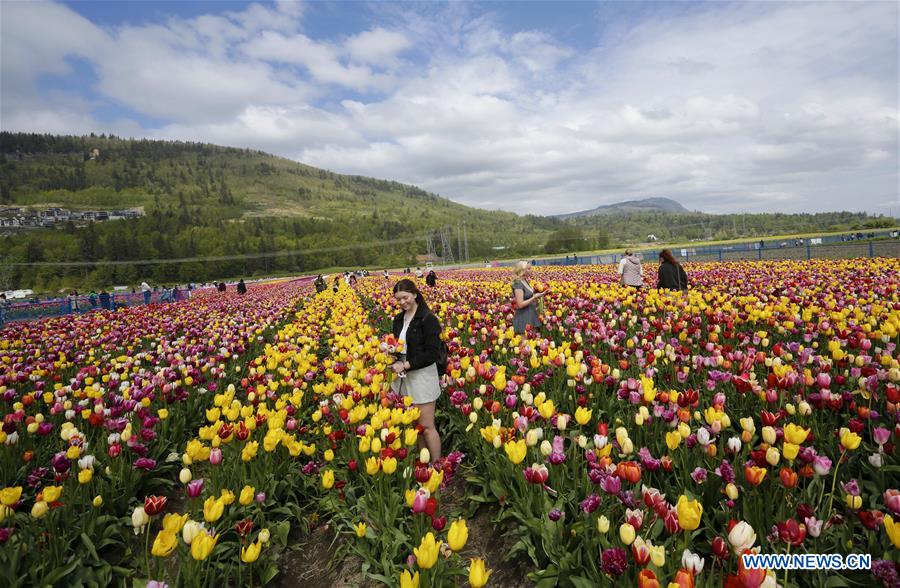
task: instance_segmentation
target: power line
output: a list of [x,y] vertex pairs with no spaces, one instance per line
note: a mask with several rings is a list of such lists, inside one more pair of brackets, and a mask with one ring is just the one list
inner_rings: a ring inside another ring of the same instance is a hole
[[122,261],[81,261],[59,262],[0,262],[0,267],[6,266],[15,267],[88,267],[108,265],[148,265],[171,264],[257,259],[295,255],[302,255],[378,247],[379,246],[413,242],[421,240],[421,236],[410,237],[372,242],[312,249],[292,250],[283,250],[262,253],[199,257],[191,257],[167,259],[153,259]]

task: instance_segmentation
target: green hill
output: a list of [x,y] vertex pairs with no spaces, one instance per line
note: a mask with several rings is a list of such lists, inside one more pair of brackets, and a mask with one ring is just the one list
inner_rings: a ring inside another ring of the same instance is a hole
[[[482,210],[458,204],[410,185],[358,176],[342,175],[260,152],[198,143],[122,139],[111,136],[61,136],[1,132],[0,137],[0,206],[41,207],[57,206],[73,210],[143,207],[143,218],[22,231],[0,238],[0,263],[116,261],[119,265],[4,267],[0,273],[0,288],[29,287],[40,290],[136,283],[144,278],[157,283],[311,271],[331,267],[392,266],[414,265],[427,248],[424,234],[449,225],[449,243],[459,258],[456,228],[465,225],[470,258],[530,256],[543,252],[582,250],[644,240],[650,232],[665,240],[736,237],[849,228],[878,222],[861,213],[836,213],[828,215],[715,215],[625,209],[617,214],[564,219]],[[136,260],[222,257],[246,256],[240,259],[144,265],[129,263]],[[434,246],[440,254],[441,242],[436,237]],[[266,253],[293,251],[273,257]]]
[[[97,223],[89,227],[64,226],[59,230],[28,231],[4,239],[5,261],[33,262],[37,261],[128,260],[241,255],[290,250],[316,250],[312,253],[261,259],[133,267],[51,268],[13,272],[11,284],[51,288],[87,279],[91,283],[131,283],[143,276],[161,282],[179,280],[201,281],[226,276],[305,271],[334,266],[413,265],[427,251],[425,233],[447,226],[454,255],[459,257],[457,227],[465,225],[471,259],[492,255],[496,245],[513,255],[526,254],[542,246],[550,231],[564,224],[560,220],[469,208],[409,185],[358,176],[341,175],[256,151],[193,143],[121,139],[103,136],[71,137],[0,133],[0,205],[57,206],[75,210],[143,207],[146,215],[142,219]],[[353,248],[347,246],[394,240],[394,244]],[[434,238],[437,252],[441,251],[440,239]]]

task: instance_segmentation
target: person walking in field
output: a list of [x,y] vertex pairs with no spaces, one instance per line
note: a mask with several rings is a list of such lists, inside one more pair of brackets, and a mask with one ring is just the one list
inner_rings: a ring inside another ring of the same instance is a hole
[[525,261],[518,261],[514,268],[514,278],[511,285],[514,302],[515,312],[513,319],[513,327],[516,334],[524,334],[528,325],[535,329],[539,328],[540,324],[537,305],[547,292],[535,292],[527,280],[530,273],[530,265]]
[[144,304],[149,304],[151,299],[151,288],[149,284],[145,281],[141,283],[141,289],[143,296]]
[[5,293],[0,293],[0,329],[2,329],[5,323],[6,319],[7,310],[9,305],[9,301],[8,301]]
[[628,248],[620,261],[618,267],[618,271],[622,285],[629,286],[636,288],[643,288],[643,277],[641,261],[640,257],[636,255]]
[[684,291],[688,289],[688,277],[683,267],[675,258],[669,249],[664,249],[659,253],[658,286],[659,289],[664,289]]
[[237,293],[242,296],[247,293],[247,288],[245,283],[243,279],[241,278],[237,286]]

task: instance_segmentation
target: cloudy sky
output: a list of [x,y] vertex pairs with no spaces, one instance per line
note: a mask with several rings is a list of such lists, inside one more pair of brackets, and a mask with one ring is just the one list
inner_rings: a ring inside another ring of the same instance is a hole
[[666,195],[697,211],[724,212],[859,210],[900,215],[899,3],[895,2],[516,3],[306,2],[4,2],[0,6],[2,65],[0,121],[3,130],[63,133],[114,133],[121,136],[192,140],[256,148],[331,170],[408,182],[465,204],[539,214],[575,211],[633,198]]

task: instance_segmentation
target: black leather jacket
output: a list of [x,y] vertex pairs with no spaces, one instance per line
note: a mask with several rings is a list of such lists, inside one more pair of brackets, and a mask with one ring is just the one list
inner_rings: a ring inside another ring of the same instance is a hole
[[[442,343],[440,336],[441,332],[441,326],[436,316],[426,307],[420,303],[406,333],[406,360],[410,365],[410,371],[426,367],[437,362]],[[392,332],[395,337],[399,337],[403,325],[405,313],[401,311],[393,320]]]

